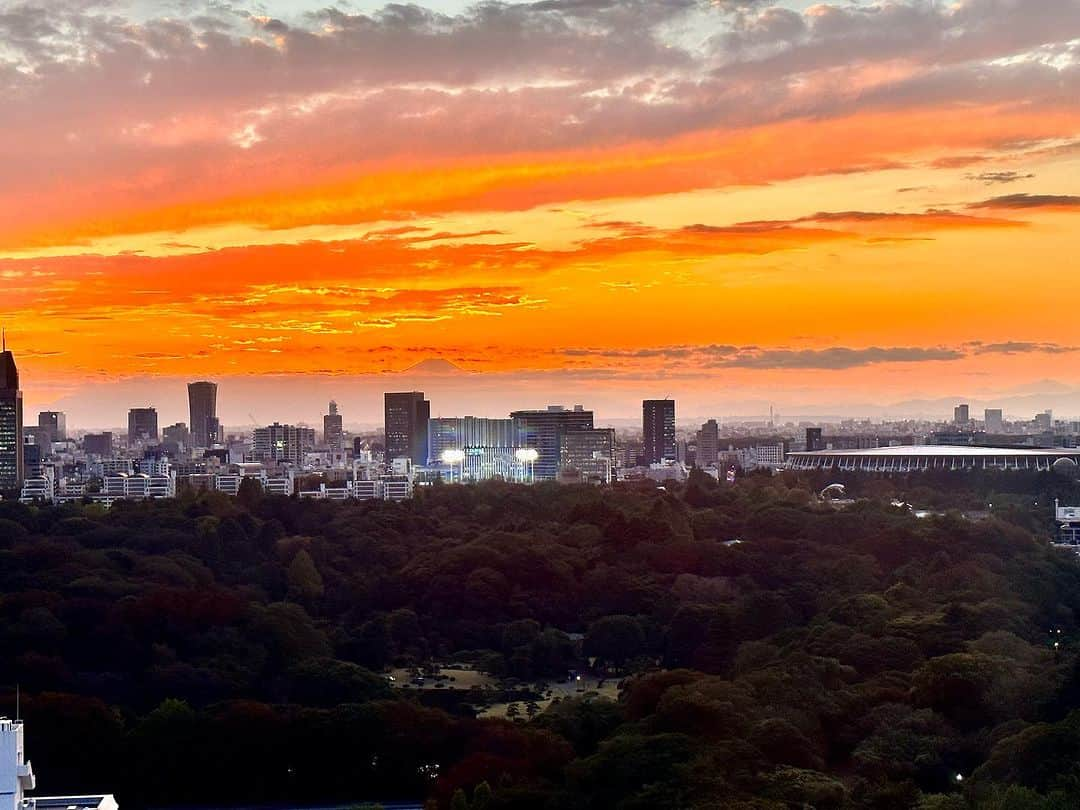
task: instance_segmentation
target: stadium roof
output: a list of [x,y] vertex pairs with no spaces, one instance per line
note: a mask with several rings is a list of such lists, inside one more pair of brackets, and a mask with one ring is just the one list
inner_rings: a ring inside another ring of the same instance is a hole
[[896,446],[865,449],[839,449],[815,451],[793,452],[788,455],[795,456],[866,456],[873,457],[906,456],[935,457],[950,456],[989,457],[1007,455],[1012,456],[1049,457],[1075,456],[1080,455],[1080,448],[1036,448],[1016,446],[1004,447],[971,446],[963,445],[919,445],[917,446]]
[[941,445],[920,445],[871,448],[867,449],[832,450],[793,452],[788,455],[788,468],[799,470],[830,469],[876,472],[908,472],[926,470],[1000,469],[1005,470],[1050,470],[1058,459],[1069,459],[1080,464],[1080,448],[1065,448],[1001,447]]

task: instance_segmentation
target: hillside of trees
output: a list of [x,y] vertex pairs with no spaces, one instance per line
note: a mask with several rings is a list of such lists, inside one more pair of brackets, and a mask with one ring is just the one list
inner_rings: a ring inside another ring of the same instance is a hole
[[[247,486],[237,499],[207,493],[158,502],[36,507],[0,502],[0,714],[14,715],[14,684],[20,683],[29,754],[39,775],[39,794],[111,790],[125,810],[176,805],[306,804],[411,799],[454,810],[786,810],[790,808],[1046,809],[1080,806],[1080,564],[1075,554],[1049,546],[1051,499],[1080,504],[1080,487],[1053,474],[1013,474],[848,480],[855,504],[837,510],[813,496],[827,482],[812,476],[750,476],[729,487],[700,476],[670,487],[434,486],[410,502],[324,502],[268,497]],[[624,683],[618,701],[582,693],[529,717],[477,720],[469,697],[398,689],[383,674],[392,666],[420,667],[431,661],[465,661],[509,683],[543,682],[592,665]],[[956,512],[922,520],[889,503],[895,498],[930,508],[988,509],[990,518],[970,521]]]

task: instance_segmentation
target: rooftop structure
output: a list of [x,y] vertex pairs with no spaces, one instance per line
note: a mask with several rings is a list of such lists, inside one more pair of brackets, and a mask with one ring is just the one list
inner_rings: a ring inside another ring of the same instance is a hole
[[927,445],[887,447],[858,450],[832,450],[789,453],[788,468],[797,470],[832,469],[844,471],[883,472],[911,472],[933,470],[957,471],[979,469],[1051,471],[1055,462],[1064,457],[1080,463],[1080,448],[1042,448]]
[[26,795],[36,787],[35,775],[30,762],[25,756],[24,735],[24,724],[20,721],[0,717],[0,810],[118,810],[118,805],[113,796],[108,794],[93,794],[69,796],[31,797]]
[[25,804],[25,793],[35,788],[35,777],[30,762],[25,758],[24,747],[24,731],[22,722],[0,718],[0,810],[20,810]]

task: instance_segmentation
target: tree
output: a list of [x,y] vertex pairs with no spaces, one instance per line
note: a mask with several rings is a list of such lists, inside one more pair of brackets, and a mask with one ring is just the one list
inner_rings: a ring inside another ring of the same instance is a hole
[[482,781],[473,789],[472,810],[490,810],[493,797],[493,791],[487,781]]
[[254,477],[244,476],[241,480],[237,494],[238,501],[246,508],[251,509],[255,507],[263,497],[264,491],[261,482]]
[[288,568],[287,577],[289,596],[294,599],[308,603],[320,599],[324,594],[324,585],[322,577],[309,553],[302,548],[294,557]]
[[586,655],[620,665],[642,654],[645,650],[645,637],[640,623],[635,617],[624,615],[615,615],[599,619],[590,625],[584,643],[584,650]]

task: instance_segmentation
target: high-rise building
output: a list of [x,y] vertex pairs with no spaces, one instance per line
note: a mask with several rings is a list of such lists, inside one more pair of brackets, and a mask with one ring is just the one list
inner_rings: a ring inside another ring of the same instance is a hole
[[575,405],[572,410],[553,404],[545,410],[524,410],[512,412],[510,418],[520,420],[524,431],[524,447],[537,449],[538,457],[533,466],[533,480],[556,480],[561,468],[562,438],[565,433],[572,431],[589,430],[593,429],[593,412],[585,410],[582,405]]
[[415,465],[423,465],[427,463],[428,455],[428,423],[430,416],[430,402],[424,398],[423,392],[414,392],[384,393],[384,407],[385,457],[388,463],[397,458],[410,458]]
[[1051,411],[1046,411],[1035,415],[1034,422],[1034,426],[1037,431],[1044,433],[1050,433],[1053,428],[1053,419]]
[[97,434],[85,434],[83,438],[83,452],[89,456],[98,456],[102,458],[110,458],[114,455],[113,442],[114,438],[112,432],[105,432]]
[[24,480],[27,478],[37,478],[42,476],[43,465],[42,464],[45,454],[42,446],[26,441],[23,447],[24,457],[23,461],[24,465]]
[[169,444],[173,444],[187,448],[191,446],[191,438],[189,429],[185,423],[179,422],[163,428],[162,434],[163,442]]
[[594,429],[568,430],[561,435],[561,471],[570,470],[577,470],[584,480],[605,483],[611,483],[615,464],[615,429]]
[[0,355],[0,490],[10,490],[19,489],[23,480],[24,462],[23,400],[17,366],[12,352],[7,350],[5,337]]
[[711,419],[702,424],[697,440],[696,465],[703,468],[714,465],[718,462],[719,452],[719,426],[716,420]]
[[220,431],[216,413],[217,397],[217,384],[209,381],[200,381],[188,383],[189,408],[190,421],[189,426],[193,446],[203,448],[211,447],[214,443],[220,440]]
[[49,442],[63,441],[67,439],[66,428],[66,416],[63,412],[51,411],[44,411],[38,413],[38,427],[47,434]]
[[334,401],[329,402],[329,413],[323,416],[324,442],[331,452],[340,454],[344,452],[344,440],[342,416],[338,412],[338,404]]
[[968,425],[970,421],[970,416],[969,405],[965,404],[959,404],[954,409],[954,423],[958,426],[964,427]]
[[987,433],[995,433],[999,434],[1004,432],[1004,428],[1003,413],[1001,409],[986,409],[984,413],[984,428]]
[[616,455],[617,466],[627,468],[639,466],[643,463],[643,446],[640,441],[624,439],[617,448]]
[[297,464],[302,463],[305,452],[313,449],[315,442],[314,429],[301,426],[283,425],[276,422],[268,426],[255,428],[253,435],[253,451],[255,458],[260,460],[286,462]]
[[220,421],[218,417],[215,416],[207,418],[206,422],[207,428],[207,440],[208,446],[215,446],[223,443],[223,438]]
[[158,428],[158,416],[155,408],[151,407],[135,408],[129,410],[128,423],[128,446],[135,446],[141,444],[156,443],[159,437]]
[[675,401],[670,399],[662,400],[643,400],[643,438],[645,461],[646,465],[676,460],[675,413]]
[[460,475],[473,480],[484,480],[496,477],[511,478],[520,473],[520,463],[514,454],[525,445],[525,431],[522,421],[512,418],[496,419],[467,416],[463,417],[431,417],[428,422],[428,465],[442,464],[445,451],[461,451],[465,456],[460,462]]
[[439,463],[445,450],[461,450],[465,451],[487,449],[515,450],[525,446],[524,426],[521,421],[513,418],[496,419],[466,416],[462,417],[431,417],[428,422],[428,464]]
[[811,452],[826,450],[826,445],[823,436],[822,428],[818,427],[806,428],[805,450]]

